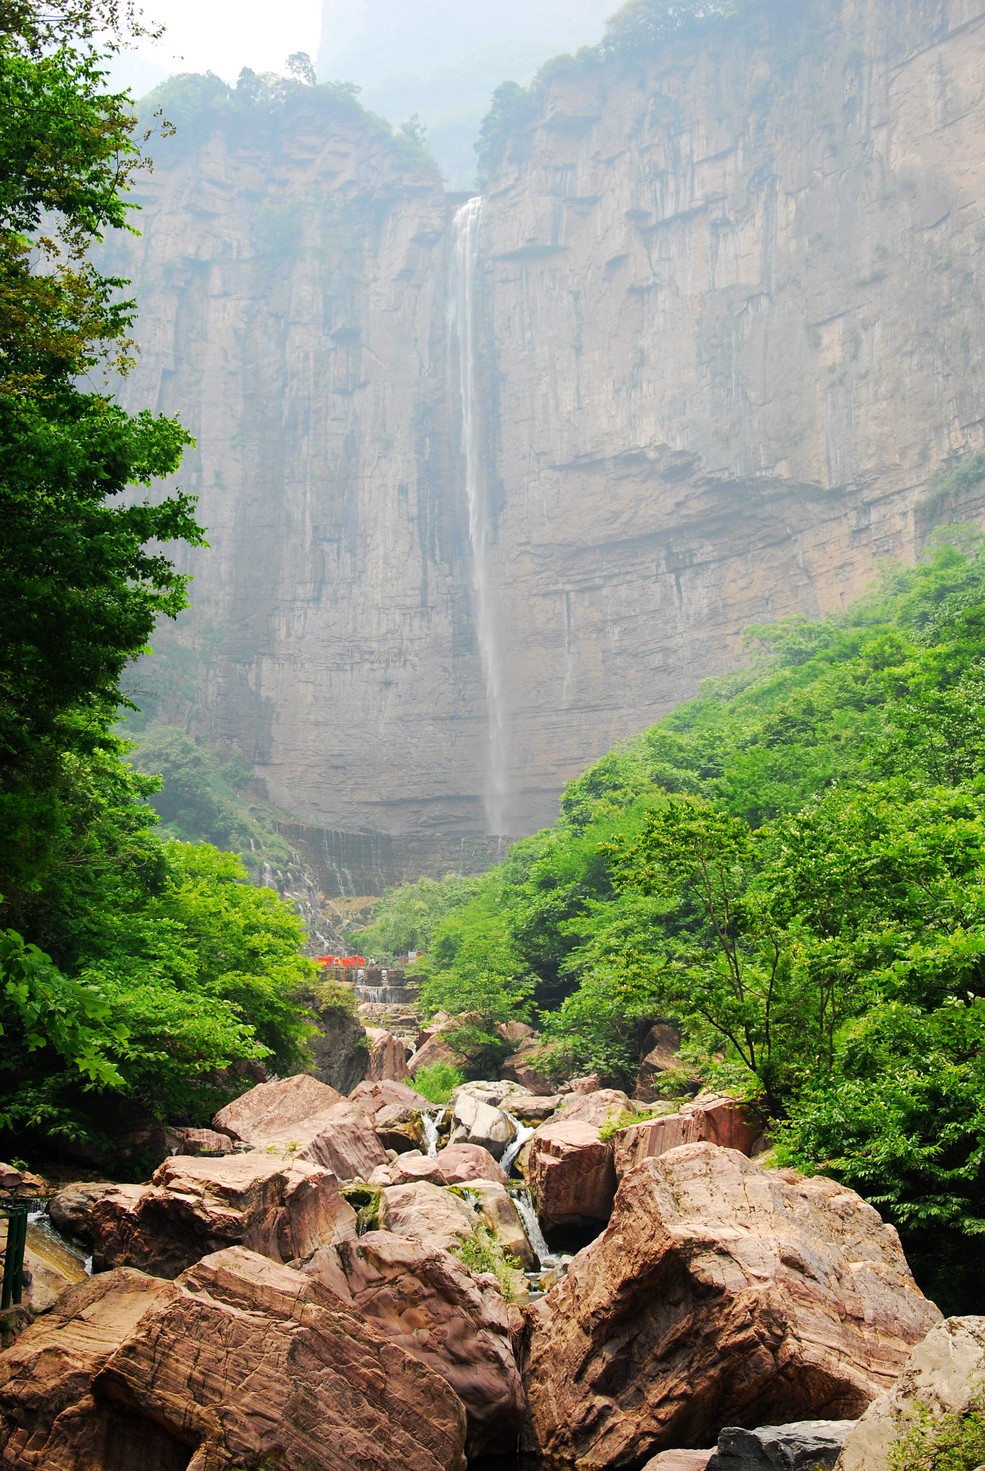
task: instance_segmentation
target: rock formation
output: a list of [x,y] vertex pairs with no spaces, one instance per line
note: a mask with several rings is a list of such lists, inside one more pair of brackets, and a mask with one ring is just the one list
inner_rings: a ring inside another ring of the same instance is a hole
[[855,1194],[829,1180],[761,1169],[737,1152],[698,1142],[643,1162],[622,1181],[606,1232],[573,1260],[567,1276],[534,1306],[526,1377],[534,1431],[546,1455],[595,1471],[669,1448],[708,1445],[726,1425],[752,1426],[812,1418],[854,1418],[895,1379],[911,1348],[941,1316],[913,1284],[894,1230]]
[[464,1471],[464,1417],[460,1402],[444,1380],[366,1323],[357,1312],[320,1284],[238,1247],[205,1258],[172,1283],[121,1268],[76,1287],[0,1357],[0,1465],[40,1471],[216,1471],[274,1462],[289,1471],[393,1471]]
[[[932,480],[941,467],[985,442],[980,405],[985,391],[983,259],[985,8],[979,0],[820,0],[809,8],[767,4],[667,46],[659,56],[560,70],[506,150],[465,249],[438,179],[352,106],[200,119],[157,147],[156,171],[140,181],[142,240],[113,247],[111,265],[135,278],[142,355],[127,392],[133,402],[178,412],[197,440],[181,482],[198,495],[212,550],[194,557],[195,605],[176,638],[200,651],[192,681],[168,664],[162,705],[211,741],[235,743],[273,798],[302,820],[295,837],[332,887],[366,893],[407,874],[398,843],[417,844],[412,865],[442,873],[496,856],[469,845],[491,827],[520,833],[552,817],[558,788],[624,734],[640,729],[737,657],[746,623],[835,608],[864,589],[880,557],[912,557],[933,521],[981,514],[976,490],[941,499]],[[464,463],[461,368],[471,373],[477,447]],[[482,607],[478,606],[476,525],[483,527]],[[462,270],[471,271],[466,341]]]

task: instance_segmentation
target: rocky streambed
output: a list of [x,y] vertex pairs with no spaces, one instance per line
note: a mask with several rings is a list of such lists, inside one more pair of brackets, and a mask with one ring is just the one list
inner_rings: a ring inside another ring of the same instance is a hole
[[985,1325],[978,1319],[943,1320],[914,1284],[894,1230],[854,1193],[829,1180],[763,1167],[757,1126],[730,1100],[705,1096],[633,1123],[626,1095],[589,1084],[560,1096],[533,1095],[514,1081],[466,1084],[442,1116],[403,1079],[365,1080],[347,1097],[309,1075],[259,1084],[217,1115],[210,1130],[186,1130],[146,1183],[72,1185],[51,1199],[51,1219],[92,1255],[94,1275],[70,1285],[0,1355],[0,1465],[59,1471],[261,1471],[462,1471],[482,1467],[646,1471],[759,1471],[841,1465],[848,1471],[882,1471],[916,1385],[924,1405],[941,1361],[960,1360],[964,1385],[985,1385]]

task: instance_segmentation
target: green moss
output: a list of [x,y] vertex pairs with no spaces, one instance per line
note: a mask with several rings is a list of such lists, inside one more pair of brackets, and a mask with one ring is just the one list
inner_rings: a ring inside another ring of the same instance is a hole
[[488,1273],[495,1276],[506,1302],[515,1302],[522,1290],[523,1277],[516,1258],[503,1247],[497,1235],[483,1220],[475,1225],[472,1236],[452,1247],[451,1251],[471,1273],[478,1275]]
[[343,1196],[356,1212],[357,1218],[357,1234],[360,1236],[368,1232],[380,1229],[379,1217],[381,1196],[381,1190],[360,1181],[341,1184],[340,1188]]

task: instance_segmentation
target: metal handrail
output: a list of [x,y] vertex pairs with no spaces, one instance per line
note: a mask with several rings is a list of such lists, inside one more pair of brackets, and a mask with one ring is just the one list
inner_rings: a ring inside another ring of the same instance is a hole
[[28,1213],[28,1205],[15,1205],[0,1209],[0,1217],[7,1220],[6,1245],[4,1257],[2,1288],[0,1292],[0,1312],[21,1303],[23,1294],[24,1257],[26,1244]]

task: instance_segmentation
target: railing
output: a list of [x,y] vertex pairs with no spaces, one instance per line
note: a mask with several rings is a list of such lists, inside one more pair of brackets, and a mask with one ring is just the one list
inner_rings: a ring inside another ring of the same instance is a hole
[[27,1205],[17,1205],[0,1209],[0,1218],[5,1219],[7,1223],[2,1285],[0,1296],[0,1312],[21,1303],[23,1292],[24,1257],[26,1244],[28,1212]]

